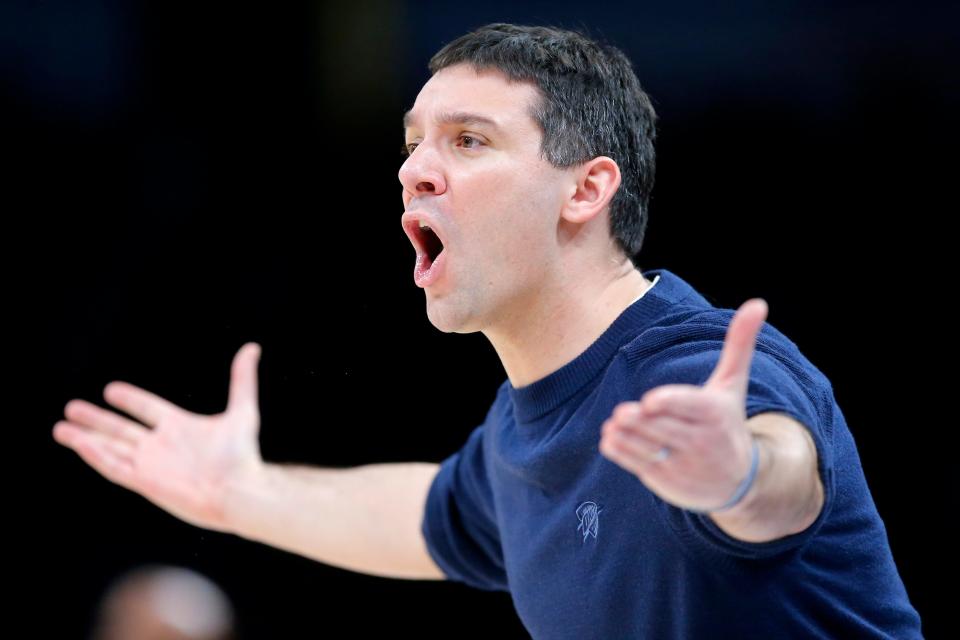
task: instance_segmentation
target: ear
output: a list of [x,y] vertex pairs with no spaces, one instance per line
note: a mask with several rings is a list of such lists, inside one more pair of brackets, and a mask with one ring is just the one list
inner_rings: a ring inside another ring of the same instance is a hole
[[621,176],[619,168],[615,161],[605,156],[598,156],[578,167],[573,173],[575,183],[571,189],[572,193],[564,204],[561,214],[563,219],[573,223],[585,223],[602,212],[612,199],[621,183]]

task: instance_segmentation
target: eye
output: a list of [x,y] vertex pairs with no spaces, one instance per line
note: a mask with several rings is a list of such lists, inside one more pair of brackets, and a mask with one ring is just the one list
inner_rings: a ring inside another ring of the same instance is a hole
[[[467,135],[461,135],[458,139],[465,142],[464,147],[469,149],[473,149],[477,148],[483,144],[479,139],[473,136]],[[469,144],[471,143],[477,143],[475,144]]]
[[409,157],[415,149],[418,143],[405,143],[401,149],[401,155]]

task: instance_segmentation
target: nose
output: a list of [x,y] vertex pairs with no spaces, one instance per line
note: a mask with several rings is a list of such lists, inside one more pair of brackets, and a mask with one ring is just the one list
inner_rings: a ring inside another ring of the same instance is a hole
[[399,170],[398,177],[405,191],[413,197],[428,194],[441,195],[445,190],[445,180],[435,153],[434,153],[421,142],[407,158]]

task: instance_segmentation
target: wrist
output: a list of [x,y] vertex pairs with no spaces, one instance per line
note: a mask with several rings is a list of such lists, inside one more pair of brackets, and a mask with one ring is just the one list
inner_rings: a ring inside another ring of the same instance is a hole
[[751,451],[750,462],[743,479],[726,503],[729,503],[750,475],[750,471],[753,466],[753,457],[755,451],[756,459],[756,469],[746,491],[735,504],[724,509],[716,508],[704,510],[697,512],[708,516],[716,523],[726,530],[735,527],[740,528],[748,525],[754,521],[757,515],[762,509],[761,501],[764,483],[768,480],[770,466],[772,465],[773,457],[769,442],[762,436],[751,432]]
[[252,533],[251,527],[257,520],[257,513],[261,505],[269,501],[271,465],[259,460],[230,474],[222,483],[218,504],[218,520],[222,531],[248,538]]
[[741,505],[751,502],[746,499],[749,494],[756,493],[755,488],[759,470],[760,454],[760,445],[758,439],[751,433],[751,450],[750,465],[746,474],[738,485],[729,499],[723,505],[704,511],[707,513],[717,513],[728,512]]

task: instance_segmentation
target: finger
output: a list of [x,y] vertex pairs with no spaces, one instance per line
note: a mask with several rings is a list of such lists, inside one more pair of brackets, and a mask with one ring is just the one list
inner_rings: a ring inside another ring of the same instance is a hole
[[608,440],[620,450],[628,454],[638,461],[647,462],[652,462],[663,447],[664,445],[639,434],[622,430],[614,430],[604,440]]
[[257,373],[261,351],[260,345],[251,342],[246,344],[238,351],[233,360],[231,370],[231,380],[227,412],[247,412],[258,413],[258,378]]
[[612,438],[605,438],[600,442],[599,449],[602,455],[623,468],[634,473],[639,473],[643,470],[635,458],[628,453],[619,440]]
[[680,419],[667,416],[645,416],[635,421],[619,421],[611,418],[609,426],[604,425],[604,432],[625,432],[643,437],[653,442],[668,446],[675,451],[682,451],[690,448],[693,439],[695,435],[694,431],[698,426]]
[[608,459],[634,474],[641,475],[648,471],[651,466],[655,466],[652,455],[632,448],[628,442],[621,438],[607,438],[600,442],[600,452]]
[[704,387],[736,390],[745,397],[748,387],[750,367],[757,335],[761,329],[768,312],[768,304],[761,298],[753,298],[744,303],[733,316],[727,331],[719,362]]
[[55,426],[55,438],[62,444],[72,449],[86,462],[98,472],[112,482],[130,489],[134,487],[135,472],[133,447],[129,443],[61,420]]
[[716,419],[716,401],[699,386],[682,384],[668,384],[647,391],[640,400],[623,402],[616,406],[612,414],[615,419],[630,422],[634,422],[642,417],[661,415],[668,415],[696,423],[707,422]]
[[132,444],[139,444],[143,437],[147,436],[147,430],[141,425],[110,411],[105,410],[86,401],[75,399],[67,403],[64,410],[65,416],[72,422],[126,441]]
[[714,422],[719,418],[718,414],[721,409],[716,399],[716,395],[705,391],[702,387],[695,385],[670,384],[654,388],[643,395],[640,402],[643,414],[647,416],[662,415],[668,415],[695,423],[707,423]]
[[104,397],[108,403],[117,407],[149,426],[155,427],[163,418],[184,413],[181,408],[154,394],[138,387],[124,382],[111,382],[104,388]]

